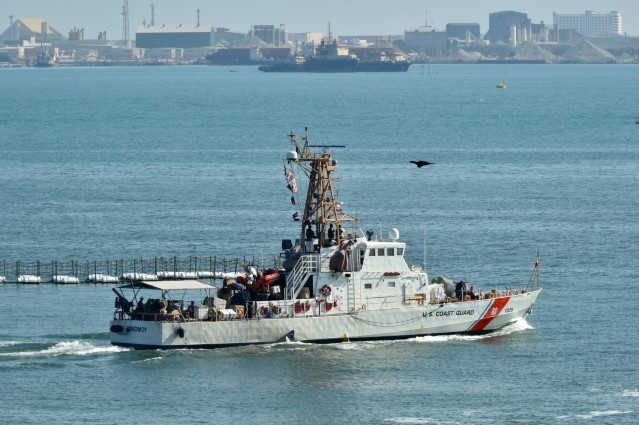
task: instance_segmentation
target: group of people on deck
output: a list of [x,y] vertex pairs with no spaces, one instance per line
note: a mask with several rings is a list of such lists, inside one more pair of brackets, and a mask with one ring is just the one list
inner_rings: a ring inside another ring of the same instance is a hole
[[[305,230],[306,252],[310,252],[319,251],[320,247],[318,238],[315,231],[313,229],[310,221],[306,221],[305,224],[306,228]],[[324,247],[332,246],[336,244],[336,230],[332,223],[327,230],[326,238],[324,242]],[[340,233],[344,231],[339,226],[338,225],[337,228]]]
[[186,318],[195,318],[195,304],[192,300],[185,310],[181,310],[181,303],[177,301],[171,301],[164,299],[147,299],[145,303],[144,296],[141,296],[138,301],[135,308],[132,313],[132,317],[142,318],[144,320],[152,320],[153,316],[159,314],[173,316],[180,316],[180,311],[182,312],[182,316]]

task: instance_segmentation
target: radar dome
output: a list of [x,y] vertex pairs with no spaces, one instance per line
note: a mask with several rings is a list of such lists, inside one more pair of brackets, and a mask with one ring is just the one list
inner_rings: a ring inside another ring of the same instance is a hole
[[288,160],[296,160],[298,159],[298,155],[296,151],[289,151],[288,153],[287,151],[286,158]]
[[392,228],[389,232],[389,238],[391,241],[395,241],[399,239],[399,230],[395,228]]

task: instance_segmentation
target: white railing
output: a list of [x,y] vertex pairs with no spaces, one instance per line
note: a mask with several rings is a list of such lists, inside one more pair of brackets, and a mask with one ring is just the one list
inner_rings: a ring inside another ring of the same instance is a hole
[[286,291],[286,299],[296,299],[303,286],[307,280],[310,273],[316,272],[318,267],[318,255],[302,255],[288,276]]

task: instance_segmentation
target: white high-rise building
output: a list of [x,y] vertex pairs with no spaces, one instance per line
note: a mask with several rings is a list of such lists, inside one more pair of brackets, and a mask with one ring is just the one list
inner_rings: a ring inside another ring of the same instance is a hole
[[559,29],[573,29],[586,36],[599,36],[622,35],[622,15],[617,11],[612,11],[607,14],[601,14],[586,10],[584,14],[561,14],[553,13],[553,24],[558,25]]

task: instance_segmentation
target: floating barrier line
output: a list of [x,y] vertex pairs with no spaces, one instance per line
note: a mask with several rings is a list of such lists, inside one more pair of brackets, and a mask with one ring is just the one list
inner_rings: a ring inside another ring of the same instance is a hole
[[198,256],[174,257],[161,257],[129,259],[82,261],[71,260],[63,261],[0,261],[0,284],[5,283],[36,284],[44,283],[67,284],[92,283],[118,283],[122,281],[137,280],[190,279],[217,279],[232,278],[244,271],[244,267],[248,264],[278,268],[282,267],[280,257],[274,257],[268,260],[255,258],[234,258],[230,259],[213,256],[206,257]]

